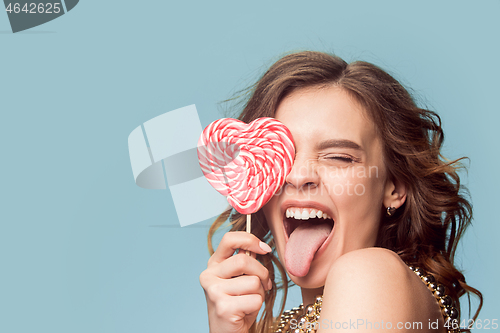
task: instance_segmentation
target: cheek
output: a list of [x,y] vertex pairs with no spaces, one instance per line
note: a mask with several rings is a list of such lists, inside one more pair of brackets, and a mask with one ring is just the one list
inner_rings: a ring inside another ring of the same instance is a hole
[[355,208],[359,209],[363,206],[369,207],[373,210],[374,204],[382,203],[383,195],[383,182],[378,167],[367,167],[361,166],[359,167],[341,168],[329,170],[327,173],[322,174],[322,181],[328,194],[334,201],[337,208]]
[[281,217],[279,205],[280,201],[278,195],[274,195],[267,204],[262,207],[262,212],[263,212],[272,235],[274,240],[278,256],[281,262],[285,262],[282,260],[284,259],[282,255],[284,250],[284,244],[285,242],[283,232],[283,223]]
[[262,207],[262,211],[264,215],[267,222],[269,228],[274,236],[275,234],[277,220],[279,212],[278,203],[278,196],[275,195],[270,199],[268,203]]

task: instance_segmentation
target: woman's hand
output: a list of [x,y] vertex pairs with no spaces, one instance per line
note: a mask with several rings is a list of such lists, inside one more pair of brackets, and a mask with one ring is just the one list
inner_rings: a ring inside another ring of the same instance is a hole
[[[206,294],[210,332],[215,333],[247,333],[256,318],[264,300],[266,290],[270,290],[272,286],[268,270],[252,256],[246,255],[244,250],[260,254],[265,254],[271,251],[270,247],[251,234],[242,231],[238,232],[229,232],[224,235],[217,249],[208,262],[207,269],[200,274],[200,283]],[[236,249],[240,249],[239,254],[233,255]]]

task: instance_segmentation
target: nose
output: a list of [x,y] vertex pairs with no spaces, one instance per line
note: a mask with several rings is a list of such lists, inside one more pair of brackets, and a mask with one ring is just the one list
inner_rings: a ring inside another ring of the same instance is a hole
[[304,157],[300,157],[296,156],[295,160],[290,173],[288,175],[285,180],[287,182],[284,184],[289,184],[293,186],[299,190],[305,187],[317,187],[320,181],[319,176],[316,170],[315,161],[314,159],[308,159]]

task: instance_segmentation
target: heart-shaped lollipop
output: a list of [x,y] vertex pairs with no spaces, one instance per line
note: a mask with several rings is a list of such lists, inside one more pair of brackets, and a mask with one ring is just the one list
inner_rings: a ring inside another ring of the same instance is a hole
[[292,135],[286,126],[274,118],[262,117],[247,124],[235,119],[225,118],[215,121],[205,128],[198,142],[198,157],[201,168],[206,178],[215,189],[227,197],[229,204],[242,214],[249,214],[257,212],[276,192],[283,184],[292,167],[295,151]]

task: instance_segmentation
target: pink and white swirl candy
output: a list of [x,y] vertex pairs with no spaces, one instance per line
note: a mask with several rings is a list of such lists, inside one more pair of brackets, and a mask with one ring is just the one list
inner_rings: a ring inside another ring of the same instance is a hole
[[257,212],[276,192],[283,184],[292,167],[295,151],[292,135],[286,126],[274,118],[262,117],[247,124],[241,121],[230,118],[224,118],[213,122],[205,128],[198,142],[198,157],[201,168],[206,178],[215,189],[226,197],[230,205],[242,214],[249,214]]

